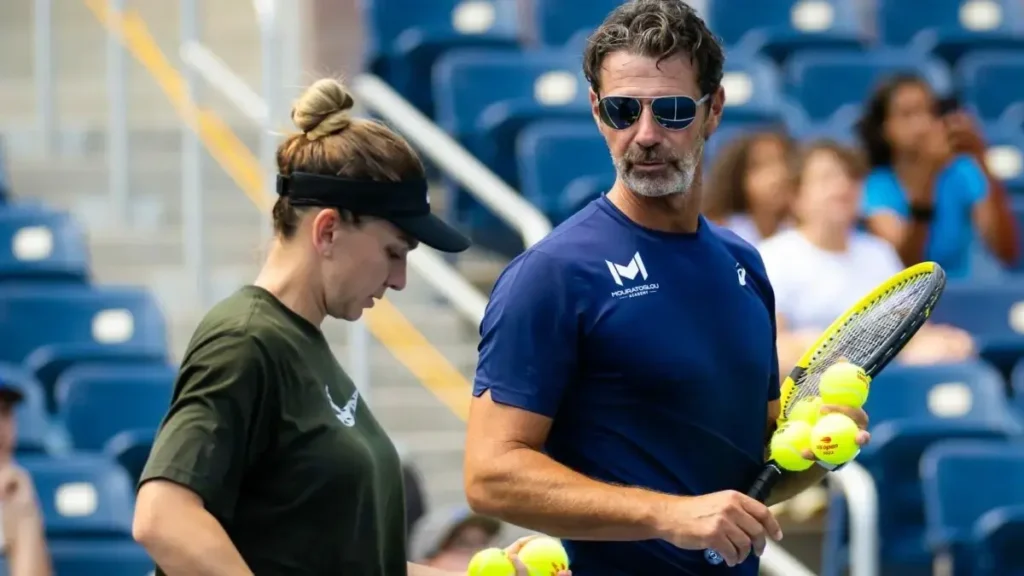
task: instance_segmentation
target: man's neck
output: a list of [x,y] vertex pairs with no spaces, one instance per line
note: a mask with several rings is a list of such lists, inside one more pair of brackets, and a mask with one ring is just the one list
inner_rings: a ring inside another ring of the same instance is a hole
[[671,233],[695,233],[699,227],[700,200],[700,181],[696,178],[690,191],[659,197],[644,197],[629,190],[618,178],[612,189],[608,194],[609,201],[631,220],[640,226],[653,230]]

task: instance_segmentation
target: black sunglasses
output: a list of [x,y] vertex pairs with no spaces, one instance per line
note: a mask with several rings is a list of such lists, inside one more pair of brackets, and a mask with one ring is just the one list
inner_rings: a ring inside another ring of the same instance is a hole
[[708,94],[695,101],[691,96],[665,96],[651,99],[612,95],[601,98],[598,105],[600,117],[607,126],[616,130],[625,130],[637,122],[642,115],[645,101],[649,101],[652,114],[658,124],[668,130],[677,131],[687,128],[695,119],[698,107],[708,99]]

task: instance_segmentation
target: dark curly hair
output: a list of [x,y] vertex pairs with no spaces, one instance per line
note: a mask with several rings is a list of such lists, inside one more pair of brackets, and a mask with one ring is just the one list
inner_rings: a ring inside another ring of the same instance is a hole
[[662,61],[678,55],[686,55],[695,66],[702,95],[715,93],[719,87],[723,76],[724,52],[721,44],[694,10],[682,0],[629,0],[613,10],[589,38],[583,55],[583,71],[594,92],[600,94],[600,69],[608,54],[622,50]]
[[786,150],[787,162],[791,159],[795,144],[788,135],[781,131],[760,131],[746,133],[728,142],[717,155],[711,167],[706,191],[703,200],[703,212],[711,221],[721,222],[733,214],[747,212],[749,208],[746,192],[746,179],[751,151],[757,143],[766,140],[774,140],[782,144]]
[[888,77],[879,84],[865,104],[863,113],[856,125],[856,132],[866,153],[868,163],[871,168],[886,167],[892,165],[892,148],[885,134],[884,126],[888,117],[890,105],[893,97],[898,90],[907,86],[922,86],[927,88],[928,84],[920,75],[913,73],[900,73]]

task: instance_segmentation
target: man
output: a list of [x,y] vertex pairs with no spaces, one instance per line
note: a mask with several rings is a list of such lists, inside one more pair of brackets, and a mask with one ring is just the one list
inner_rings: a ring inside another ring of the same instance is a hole
[[3,561],[8,576],[47,576],[53,572],[45,539],[43,518],[33,481],[27,472],[13,461],[17,440],[17,426],[15,410],[24,399],[23,393],[17,385],[4,377],[0,377],[0,519],[0,545],[3,551]]
[[494,545],[501,533],[502,523],[494,518],[476,514],[463,505],[452,508],[444,508],[430,513],[420,520],[414,529],[410,544],[411,552],[410,561],[440,569],[456,571],[466,571],[474,554]]
[[[474,510],[565,540],[575,576],[640,574],[755,575],[767,539],[781,539],[780,527],[766,506],[743,495],[763,466],[767,441],[779,412],[779,380],[772,290],[757,251],[733,234],[710,223],[699,214],[703,143],[717,129],[724,105],[722,48],[693,10],[680,0],[632,0],[615,9],[589,40],[584,57],[594,118],[608,145],[618,173],[613,189],[566,221],[542,241],[515,259],[498,279],[481,328],[482,340],[467,435],[465,478],[467,497]],[[767,504],[782,501],[821,480],[826,470],[816,466],[810,471],[784,478]],[[702,558],[705,547],[720,551],[727,563],[713,567]],[[849,414],[866,427],[864,412],[850,409]]]

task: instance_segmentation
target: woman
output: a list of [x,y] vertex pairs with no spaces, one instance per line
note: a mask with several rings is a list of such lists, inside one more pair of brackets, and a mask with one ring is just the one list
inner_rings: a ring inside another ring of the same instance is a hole
[[[867,293],[904,268],[893,248],[882,239],[857,230],[859,205],[861,201],[860,181],[867,169],[856,153],[830,140],[811,144],[799,153],[794,171],[797,193],[792,206],[797,225],[763,242],[759,248],[775,292],[780,363],[785,373],[832,322]],[[931,363],[963,360],[972,354],[973,345],[969,336],[957,328],[927,324],[908,345],[899,359],[904,362]]]
[[286,139],[277,150],[279,198],[273,209],[275,236],[267,261],[255,282],[216,305],[200,323],[184,357],[169,411],[163,422],[140,483],[133,532],[161,568],[157,573],[177,576],[274,574],[409,576],[452,574],[406,563],[406,529],[401,465],[397,452],[329,348],[320,327],[326,316],[354,321],[389,289],[400,290],[406,285],[406,256],[420,242],[446,252],[465,251],[470,242],[430,214],[423,166],[409,144],[380,123],[349,118],[354,101],[341,84],[329,79],[318,81],[301,96],[291,114],[300,132]]
[[711,169],[709,192],[705,196],[704,214],[710,219],[728,228],[750,243],[755,244],[787,227],[792,190],[789,163],[792,147],[790,140],[778,132],[757,132],[744,135],[727,144],[717,156]]
[[926,260],[937,261],[952,279],[971,275],[973,255],[983,247],[977,246],[979,235],[988,251],[1004,264],[1012,265],[1019,256],[1014,218],[1003,185],[988,173],[984,161],[985,146],[971,119],[962,110],[940,114],[939,106],[928,84],[915,75],[898,75],[883,83],[869,100],[857,128],[872,170],[866,181],[863,211],[868,229],[882,237],[895,247],[903,263],[908,265]]

